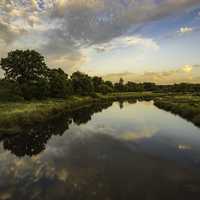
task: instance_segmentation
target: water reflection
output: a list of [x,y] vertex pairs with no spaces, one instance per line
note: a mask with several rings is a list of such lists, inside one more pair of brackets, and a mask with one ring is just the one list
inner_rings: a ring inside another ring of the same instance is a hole
[[52,136],[53,135],[63,135],[64,132],[68,129],[73,120],[73,122],[78,125],[84,124],[91,120],[91,118],[94,113],[101,112],[102,110],[107,108],[113,104],[111,103],[106,103],[102,104],[93,104],[80,109],[61,117],[48,121],[48,123],[44,124],[38,124],[33,127],[23,127],[23,132],[13,137],[8,137],[3,139],[3,146],[6,150],[10,150],[11,152],[12,153],[19,157],[22,157],[26,155],[31,156],[36,155],[43,151],[45,148],[48,141]]
[[[100,105],[98,104],[75,111],[62,118],[56,119],[51,121],[47,124],[24,129],[23,134],[8,138],[5,138],[0,146],[0,200],[4,200],[8,199],[13,200],[29,199],[38,200],[62,200],[66,199],[73,200],[130,200],[134,199],[143,200],[175,200],[179,199],[184,200],[196,200],[200,195],[200,173],[198,168],[193,167],[193,163],[198,163],[200,152],[200,130],[196,127],[181,118],[156,108],[152,102],[143,102],[139,103],[129,102],[124,102],[122,110],[118,103]],[[185,162],[192,165],[183,165]]]
[[4,174],[0,173],[1,178],[0,191],[0,199],[12,199],[16,200],[27,199],[60,200],[65,199],[82,200],[90,200],[94,199],[101,200],[116,200],[139,199],[143,200],[150,199],[159,200],[195,199],[196,195],[200,193],[199,183],[200,185],[199,173],[195,171],[190,171],[179,167],[172,163],[140,153],[130,150],[123,142],[108,135],[100,134],[85,138],[84,143],[81,139],[73,140],[68,146],[61,145],[62,152],[57,153],[53,152],[38,156],[31,159],[13,159],[13,157],[7,156],[10,167],[3,170]]

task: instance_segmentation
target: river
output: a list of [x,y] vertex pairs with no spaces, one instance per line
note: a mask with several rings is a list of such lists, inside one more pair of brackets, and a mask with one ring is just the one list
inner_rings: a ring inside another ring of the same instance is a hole
[[152,101],[144,101],[140,102],[131,101],[127,102],[115,102],[113,103],[92,105],[73,112],[62,118],[53,120],[47,124],[37,125],[33,127],[24,128],[21,134],[10,137],[1,138],[0,149],[0,200],[41,200],[127,200],[131,199],[142,200],[191,200],[200,198],[200,129],[182,118],[173,114],[157,108]]

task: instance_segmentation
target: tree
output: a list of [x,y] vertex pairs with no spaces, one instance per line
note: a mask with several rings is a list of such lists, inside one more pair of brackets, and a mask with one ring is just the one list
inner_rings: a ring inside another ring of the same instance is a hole
[[156,89],[156,84],[154,83],[148,82],[144,82],[143,84],[145,92],[146,91],[152,91]]
[[18,83],[16,81],[4,79],[1,79],[0,82],[0,101],[19,101],[23,100],[23,99],[22,95],[21,90]]
[[48,74],[50,90],[50,95],[51,97],[62,98],[66,97],[67,95],[71,95],[72,93],[72,89],[70,79],[69,81],[68,76],[62,69],[58,68],[60,69],[53,69],[49,70]]
[[114,87],[112,82],[110,81],[106,81],[103,83],[113,89],[113,87]]
[[78,71],[76,72],[74,72],[71,77],[72,84],[74,93],[80,95],[90,95],[94,93],[94,87],[91,77],[90,77],[86,74],[82,73]]
[[44,99],[48,97],[49,95],[49,86],[48,82],[46,78],[41,78],[36,81],[28,81],[21,84],[20,85],[22,92],[23,97],[27,100],[36,99]]
[[103,94],[107,94],[113,92],[113,89],[109,86],[105,84],[101,84],[99,87],[99,92],[101,92]]
[[137,83],[132,82],[128,81],[128,83],[126,85],[126,90],[129,92],[134,92],[138,90],[137,85]]
[[118,83],[115,83],[114,87],[115,89],[115,91],[123,92],[125,89],[124,85],[124,81],[121,77]]
[[5,72],[5,78],[8,80],[16,81],[19,85],[20,88],[22,92],[22,96],[26,99],[29,100],[33,98],[45,98],[47,95],[48,90],[47,73],[48,69],[45,63],[44,58],[41,54],[33,50],[16,50],[8,53],[8,55],[6,58],[2,58],[0,64],[2,68]]
[[46,76],[47,72],[47,67],[44,60],[44,57],[37,52],[33,50],[16,50],[8,53],[8,55],[6,58],[2,58],[0,64],[3,70],[5,70],[5,77],[12,80],[18,81],[19,83],[23,83],[29,81],[35,81]]
[[100,85],[104,84],[103,83],[103,81],[101,77],[96,76],[95,75],[92,79],[94,87],[95,92],[100,92],[99,89]]

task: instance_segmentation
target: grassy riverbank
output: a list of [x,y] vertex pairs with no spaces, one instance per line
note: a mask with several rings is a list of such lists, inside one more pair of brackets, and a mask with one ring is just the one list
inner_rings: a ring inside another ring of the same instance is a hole
[[32,101],[10,102],[6,102],[0,103],[0,132],[9,133],[15,133],[20,131],[20,126],[25,125],[31,125],[31,124],[44,122],[50,119],[55,117],[56,115],[60,115],[68,112],[72,112],[72,111],[88,105],[95,102],[100,102],[131,99],[136,99],[151,98],[159,94],[154,94],[150,92],[143,92],[145,93],[139,92],[141,93],[114,93],[107,95],[102,95],[98,94],[94,97],[84,97],[72,96],[64,100],[52,99],[41,101]]
[[118,101],[133,99],[148,100],[154,100],[156,106],[160,108],[171,112],[179,115],[191,121],[197,125],[200,125],[200,96],[187,95],[179,94],[154,93],[150,92],[132,92],[130,93],[111,93],[107,95],[102,95],[98,94],[93,97],[84,97],[72,96],[64,100],[52,99],[41,101],[28,101],[0,103],[0,133],[15,133],[20,132],[20,127],[24,125],[31,125],[35,123],[42,123],[63,114],[68,112],[72,112],[77,109],[87,106],[95,102]]
[[200,126],[200,96],[189,94],[173,94],[175,95],[168,96],[164,96],[161,98],[156,98],[155,101],[155,105],[160,108],[173,113],[179,115],[184,118],[194,123],[195,125]]
[[94,100],[93,99],[89,97],[70,97],[69,99],[63,100],[52,99],[48,100],[40,101],[23,102],[11,103],[13,102],[5,103],[1,103],[0,106],[0,132],[19,132],[19,127],[22,125],[31,125],[31,124],[44,122],[56,116],[56,115],[60,115],[64,113],[65,112],[72,111],[73,109],[77,109],[82,106],[90,103]]

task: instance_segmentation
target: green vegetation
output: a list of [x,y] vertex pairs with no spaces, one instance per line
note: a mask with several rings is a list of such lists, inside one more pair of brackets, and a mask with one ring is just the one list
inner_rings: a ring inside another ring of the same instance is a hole
[[172,113],[177,114],[186,119],[190,121],[199,126],[200,126],[200,96],[188,94],[172,94],[174,95],[166,96],[165,96],[161,98],[156,98],[155,101],[155,105],[158,107],[167,111],[171,111]]
[[154,83],[145,82],[147,83],[139,83],[129,82],[125,83],[121,77],[118,83],[113,83],[109,81],[105,81],[100,77],[97,76],[93,77],[78,71],[69,76],[60,68],[56,69],[50,69],[46,66],[45,62],[44,57],[37,52],[33,50],[17,50],[9,52],[7,58],[2,58],[0,63],[1,67],[5,72],[5,78],[0,81],[0,95],[1,93],[0,101],[7,101],[30,100],[37,99],[41,100],[51,98],[58,98],[63,99],[72,95],[79,96],[90,96],[94,97],[97,93],[106,94],[115,93],[122,92],[120,93],[129,92],[139,92],[152,91],[157,93],[168,92],[191,92],[200,93],[200,84],[186,84],[186,83],[171,85],[157,85]]
[[6,129],[11,130],[15,129],[14,130],[14,132],[18,132],[19,128],[19,126],[23,126],[30,125],[35,123],[39,123],[44,122],[50,119],[55,117],[58,113],[60,115],[64,113],[64,112],[68,112],[78,108],[84,105],[88,104],[92,102],[92,99],[89,97],[72,97],[66,100],[61,100],[55,99],[55,100],[31,101],[27,101],[15,103],[1,103],[0,106],[0,123],[1,131]]
[[117,84],[109,81],[105,81],[100,77],[96,76],[92,77],[79,71],[75,72],[70,76],[61,69],[49,69],[45,63],[44,57],[34,50],[18,50],[9,52],[7,57],[1,59],[0,66],[5,72],[5,77],[0,80],[0,131],[17,132],[22,125],[28,125],[39,122],[42,122],[61,114],[73,111],[73,110],[97,101],[113,101],[117,100],[121,101],[130,99],[133,100],[139,99],[144,100],[155,100],[155,105],[166,110],[170,111],[194,122],[195,124],[200,125],[200,84],[188,84],[186,83],[170,85],[157,85],[154,83],[139,83],[129,82],[125,83],[122,77]]
[[39,123],[44,122],[56,117],[56,115],[61,115],[66,113],[73,112],[73,111],[89,105],[96,102],[108,102],[117,100],[140,99],[148,98],[152,98],[155,94],[148,92],[142,93],[114,93],[107,95],[98,94],[94,97],[80,96],[72,96],[66,99],[55,99],[35,101],[8,102],[2,103],[0,105],[0,127],[1,132],[19,132],[21,126],[31,125],[35,123]]

